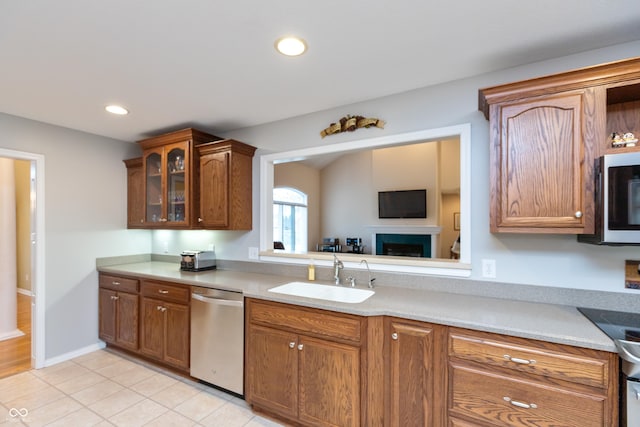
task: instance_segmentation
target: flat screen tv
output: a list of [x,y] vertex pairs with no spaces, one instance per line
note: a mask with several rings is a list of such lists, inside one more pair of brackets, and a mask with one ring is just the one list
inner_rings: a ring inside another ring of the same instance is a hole
[[379,218],[427,218],[426,189],[419,190],[382,191],[378,193]]

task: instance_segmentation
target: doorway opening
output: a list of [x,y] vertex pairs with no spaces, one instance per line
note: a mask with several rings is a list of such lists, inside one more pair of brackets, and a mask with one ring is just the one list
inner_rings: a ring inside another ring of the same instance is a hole
[[[28,212],[27,216],[28,230],[29,259],[25,262],[26,266],[26,272],[21,273],[27,276],[31,284],[30,291],[18,291],[18,322],[29,325],[31,336],[30,343],[24,345],[30,346],[30,368],[44,368],[45,327],[44,274],[45,257],[44,250],[44,156],[37,154],[4,149],[0,149],[0,157],[28,162]],[[10,352],[0,354],[0,357],[9,358],[15,357]]]

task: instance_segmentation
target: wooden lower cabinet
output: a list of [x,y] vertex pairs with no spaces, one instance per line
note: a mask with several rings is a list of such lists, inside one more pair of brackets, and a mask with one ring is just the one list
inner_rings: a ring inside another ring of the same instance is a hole
[[564,345],[454,328],[449,328],[448,403],[449,426],[456,427],[478,426],[492,427],[614,427],[618,425],[617,399],[618,381],[618,363],[616,354]]
[[442,387],[444,375],[441,343],[445,328],[441,326],[394,318],[385,318],[385,334],[388,358],[387,397],[387,421],[385,425],[396,427],[411,426],[443,426],[445,417],[443,393]]
[[151,281],[141,281],[128,277],[100,274],[99,281],[99,337],[109,344],[155,360],[165,365],[188,372],[190,365],[190,287],[185,285]]
[[111,343],[130,350],[138,350],[138,295],[115,291],[101,288],[99,291],[99,337],[106,342]]
[[138,280],[134,279],[102,274],[99,278],[99,338],[110,344],[134,351],[138,350],[139,341],[138,337],[139,321],[139,311]]
[[362,372],[364,368],[362,361],[361,335],[366,319],[355,316],[310,309],[288,305],[248,299],[246,306],[246,354],[245,398],[254,408],[275,414],[302,425],[347,427],[361,425],[362,397]]
[[177,368],[188,371],[190,366],[190,300],[191,290],[189,286],[157,281],[145,280],[141,284],[141,329],[140,352],[150,357]]

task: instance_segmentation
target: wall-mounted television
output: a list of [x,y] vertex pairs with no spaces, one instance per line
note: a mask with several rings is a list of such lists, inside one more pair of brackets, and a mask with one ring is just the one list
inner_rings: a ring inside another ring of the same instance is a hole
[[427,218],[426,188],[417,190],[382,191],[378,193],[378,198],[379,218]]

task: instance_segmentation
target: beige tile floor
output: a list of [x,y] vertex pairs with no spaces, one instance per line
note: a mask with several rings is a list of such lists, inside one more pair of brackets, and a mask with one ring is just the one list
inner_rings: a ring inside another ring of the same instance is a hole
[[0,380],[0,426],[50,426],[54,427],[109,426],[128,426],[229,427],[273,427],[282,425],[254,414],[243,400],[213,388],[170,373],[109,350],[100,350],[47,368],[20,373]]

